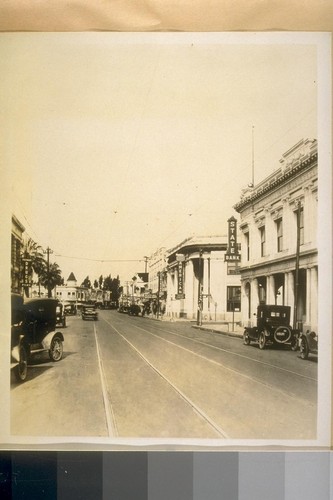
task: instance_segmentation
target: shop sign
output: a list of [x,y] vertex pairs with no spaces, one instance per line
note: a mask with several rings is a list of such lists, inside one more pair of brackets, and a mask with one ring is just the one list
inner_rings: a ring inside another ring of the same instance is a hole
[[183,286],[183,263],[182,261],[178,261],[178,295],[182,294],[184,293]]
[[237,220],[234,218],[236,217],[232,217],[228,219],[228,245],[227,250],[225,256],[225,261],[240,261],[241,259],[241,255],[238,251],[237,242]]
[[32,284],[31,262],[31,259],[25,258],[23,260],[22,258],[23,266],[23,279],[22,286],[27,287],[31,286]]

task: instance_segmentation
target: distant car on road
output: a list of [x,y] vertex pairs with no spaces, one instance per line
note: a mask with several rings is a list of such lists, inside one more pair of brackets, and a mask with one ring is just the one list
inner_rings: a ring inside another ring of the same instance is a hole
[[76,313],[76,305],[74,303],[70,303],[66,302],[68,303],[64,303],[64,313],[67,315],[75,315]]
[[89,319],[98,320],[98,313],[96,309],[96,305],[94,304],[83,304],[81,310],[81,316],[83,320]]
[[58,303],[57,299],[43,298],[30,299],[24,302],[23,297],[18,294],[12,294],[11,299],[11,366],[18,381],[22,382],[27,378],[29,357],[34,353],[38,352],[47,351],[51,360],[56,362],[61,360],[63,353],[63,344],[64,338],[62,333],[56,330],[56,308]]
[[257,309],[257,325],[253,327],[246,327],[243,334],[244,344],[249,345],[253,341],[258,343],[260,349],[264,349],[268,345],[284,345],[289,344],[293,350],[297,349],[298,330],[293,330],[290,324],[290,306],[268,305],[259,305]]

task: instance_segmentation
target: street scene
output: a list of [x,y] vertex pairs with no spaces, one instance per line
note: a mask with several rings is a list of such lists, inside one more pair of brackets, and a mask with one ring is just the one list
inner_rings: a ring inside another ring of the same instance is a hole
[[327,413],[330,409],[331,352],[330,263],[331,192],[328,131],[319,125],[325,111],[320,58],[325,37],[297,34],[291,39],[280,35],[120,34],[5,34],[0,40],[9,53],[1,64],[6,102],[3,109],[7,119],[5,161],[8,168],[8,237],[10,261],[10,304],[10,332],[3,359],[10,361],[8,389],[10,436],[23,437],[128,439],[145,438],[187,440],[307,442],[328,438]]
[[61,329],[64,336],[63,359],[57,363],[51,362],[47,353],[37,353],[32,357],[28,367],[29,377],[23,385],[12,379],[11,409],[13,434],[39,435],[41,431],[46,436],[73,436],[229,439],[313,439],[316,431],[317,363],[314,357],[305,364],[297,353],[285,348],[273,349],[264,352],[255,345],[245,346],[240,335],[200,329],[188,321],[176,322],[159,321],[153,318],[135,317],[112,310],[100,310],[97,321],[85,321],[79,316],[69,316],[66,328]]

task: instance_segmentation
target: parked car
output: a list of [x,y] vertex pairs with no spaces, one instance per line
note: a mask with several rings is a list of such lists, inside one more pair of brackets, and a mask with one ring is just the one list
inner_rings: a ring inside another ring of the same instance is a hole
[[66,327],[66,317],[63,304],[59,303],[58,303],[56,307],[56,326],[59,326]]
[[138,316],[140,313],[141,315],[141,308],[139,304],[131,303],[128,309],[128,313],[129,315],[133,315]]
[[299,340],[300,356],[303,360],[308,359],[309,354],[313,354],[317,356],[318,356],[318,335],[313,331],[309,331],[309,330],[304,333],[301,333],[300,336]]
[[27,300],[24,304],[23,297],[17,294],[12,294],[11,301],[12,314],[11,327],[11,366],[18,381],[22,382],[27,378],[29,358],[36,352],[47,351],[51,360],[56,362],[61,360],[63,353],[63,344],[64,338],[62,333],[56,330],[56,309],[58,302],[56,299],[48,299],[40,298]]
[[83,304],[81,310],[81,316],[83,320],[89,319],[98,320],[98,313],[96,309],[96,305],[94,304]]
[[297,350],[298,331],[293,329],[290,325],[290,306],[266,305],[259,305],[257,309],[257,325],[253,327],[246,327],[243,334],[244,344],[249,345],[251,341],[258,342],[260,349],[264,349],[267,345],[290,345],[293,350]]

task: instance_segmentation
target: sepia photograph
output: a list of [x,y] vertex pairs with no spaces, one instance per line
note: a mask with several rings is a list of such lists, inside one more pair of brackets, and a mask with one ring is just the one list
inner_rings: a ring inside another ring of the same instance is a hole
[[1,333],[2,391],[6,405],[1,441],[11,443],[91,443],[111,445],[284,446],[326,447],[330,445],[332,324],[331,295],[332,267],[330,36],[326,33],[0,33],[3,210],[5,245],[2,301],[7,325]]

